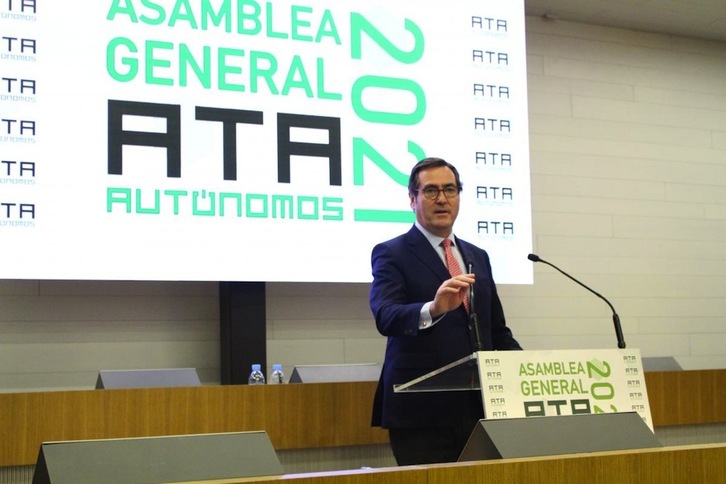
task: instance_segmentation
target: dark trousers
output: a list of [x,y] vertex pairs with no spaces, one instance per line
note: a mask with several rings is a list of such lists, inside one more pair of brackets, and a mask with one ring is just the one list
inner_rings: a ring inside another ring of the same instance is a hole
[[465,446],[471,433],[475,427],[477,420],[472,420],[455,427],[403,428],[389,428],[390,445],[398,466],[451,462],[456,462]]

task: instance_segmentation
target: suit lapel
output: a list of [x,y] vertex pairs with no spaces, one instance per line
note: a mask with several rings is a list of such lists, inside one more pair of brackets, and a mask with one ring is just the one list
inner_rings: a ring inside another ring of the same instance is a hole
[[457,237],[455,237],[455,242],[464,262],[464,266],[462,269],[466,274],[468,271],[468,267],[472,260],[469,253],[468,247],[466,247],[466,244]]
[[411,254],[420,260],[442,281],[451,277],[448,271],[440,256],[436,252],[424,235],[414,225],[406,235],[406,241],[410,249]]

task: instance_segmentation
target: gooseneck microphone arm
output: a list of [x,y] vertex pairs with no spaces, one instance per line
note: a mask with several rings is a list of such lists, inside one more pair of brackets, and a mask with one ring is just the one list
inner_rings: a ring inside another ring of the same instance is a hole
[[623,335],[619,316],[616,312],[612,304],[603,296],[575,278],[554,265],[534,254],[529,254],[528,259],[533,262],[541,262],[553,268],[565,276],[578,284],[604,301],[605,301],[612,311],[612,317],[618,344],[618,348],[624,349],[626,346]]

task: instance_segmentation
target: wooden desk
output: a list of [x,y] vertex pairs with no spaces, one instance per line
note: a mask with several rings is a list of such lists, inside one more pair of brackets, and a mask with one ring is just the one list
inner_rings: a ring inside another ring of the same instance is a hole
[[260,430],[266,430],[276,450],[341,446],[387,442],[387,432],[369,426],[375,383],[361,383],[293,384],[278,386],[211,386],[176,388],[72,391],[7,394],[0,395],[0,466],[34,464],[37,458],[40,442],[51,441],[156,436]]
[[645,373],[645,379],[654,426],[688,425],[710,423],[726,423],[726,370],[699,370],[695,371],[659,372]]
[[272,477],[229,479],[209,481],[199,481],[195,484],[241,484],[262,483],[317,484],[376,484],[383,482],[390,484],[448,484],[452,483],[485,484],[495,483],[508,484],[530,483],[547,484],[576,483],[601,484],[632,484],[653,483],[664,484],[705,483],[714,484],[726,482],[726,443],[709,445],[674,447],[628,451],[621,451],[528,458],[484,461],[420,466],[307,474],[296,474]]
[[[375,382],[353,382],[349,383],[293,384],[278,386],[205,386],[201,387],[117,390],[91,390],[0,394],[0,466],[14,466],[35,464],[41,442],[109,438],[120,438],[259,430],[266,430],[276,450],[379,444],[387,443],[387,431],[369,427]],[[676,372],[645,373],[654,426],[717,423],[726,422],[726,369]]]

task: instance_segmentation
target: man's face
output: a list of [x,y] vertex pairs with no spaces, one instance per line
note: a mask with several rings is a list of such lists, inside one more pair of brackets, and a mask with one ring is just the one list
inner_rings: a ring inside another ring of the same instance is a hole
[[[410,195],[410,204],[416,215],[417,221],[430,232],[441,237],[446,237],[451,234],[453,225],[458,215],[460,199],[458,195],[452,198],[447,198],[441,190],[448,186],[457,187],[456,178],[452,170],[444,165],[423,170],[418,173],[418,191]],[[435,199],[424,198],[423,190],[428,187],[441,189]]]

